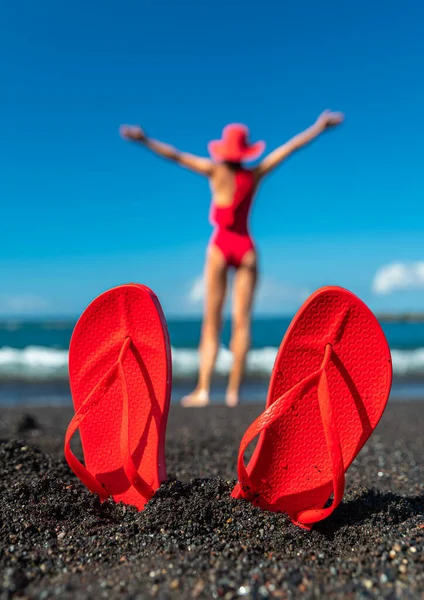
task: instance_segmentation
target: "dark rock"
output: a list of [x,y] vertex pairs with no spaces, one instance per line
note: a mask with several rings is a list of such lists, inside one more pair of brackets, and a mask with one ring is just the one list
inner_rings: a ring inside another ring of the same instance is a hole
[[24,414],[18,421],[15,426],[15,433],[22,433],[41,429],[40,425],[36,419],[36,418],[28,414]]

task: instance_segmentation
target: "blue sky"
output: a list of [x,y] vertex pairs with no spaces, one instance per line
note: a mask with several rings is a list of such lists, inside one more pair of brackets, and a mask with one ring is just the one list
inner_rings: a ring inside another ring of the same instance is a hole
[[[343,3],[331,0],[323,5],[312,0],[295,2],[218,0],[212,5],[193,1],[75,1],[71,5],[45,0],[41,3],[21,0],[0,6],[0,74],[2,85],[0,97],[0,187],[3,225],[0,240],[0,313],[4,315],[31,314],[74,315],[105,288],[131,280],[150,285],[158,294],[168,315],[201,313],[201,275],[205,248],[210,234],[208,215],[210,198],[207,182],[119,139],[118,130],[120,123],[141,123],[150,135],[204,156],[208,139],[219,137],[223,125],[234,120],[249,125],[252,139],[266,139],[269,151],[311,123],[325,107],[345,111],[346,123],[291,159],[265,182],[253,207],[252,228],[261,255],[262,281],[256,312],[288,313],[296,309],[306,294],[323,284],[340,284],[357,293],[375,310],[423,310],[424,274],[422,142],[424,131],[424,47],[422,43],[423,6],[415,0]],[[376,277],[390,284],[376,287]]]

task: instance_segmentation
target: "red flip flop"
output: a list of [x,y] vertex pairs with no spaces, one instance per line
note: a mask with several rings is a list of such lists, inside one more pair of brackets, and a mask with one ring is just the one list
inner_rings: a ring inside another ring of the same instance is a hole
[[[134,283],[117,287],[103,293],[88,306],[77,323],[72,336],[69,353],[69,374],[75,414],[69,425],[65,438],[65,456],[71,468],[84,484],[104,500],[112,496],[115,501],[133,505],[141,510],[166,478],[166,470],[164,452],[165,436],[171,389],[171,352],[166,322],[158,299],[149,288]],[[81,437],[85,466],[73,454],[70,447],[71,438],[79,428]]]
[[[253,422],[246,432],[241,442],[238,463],[238,483],[232,493],[234,498],[244,498],[266,510],[286,512],[296,524],[307,529],[331,514],[343,498],[346,471],[376,427],[384,411],[390,392],[392,377],[391,355],[385,336],[376,318],[363,302],[350,292],[338,287],[324,287],[315,292],[303,305],[293,320],[284,338],[275,362],[268,394],[265,412]],[[243,458],[246,447],[260,434],[257,446],[246,469]],[[326,505],[333,493],[331,506]]]

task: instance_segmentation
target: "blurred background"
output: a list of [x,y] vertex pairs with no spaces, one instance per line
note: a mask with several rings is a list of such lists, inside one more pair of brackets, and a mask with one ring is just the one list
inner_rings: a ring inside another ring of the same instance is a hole
[[[191,152],[206,156],[207,141],[220,137],[223,125],[233,121],[247,123],[253,140],[265,139],[269,151],[306,127],[326,108],[346,112],[346,123],[288,161],[263,186],[254,205],[251,226],[260,251],[261,279],[256,303],[252,348],[243,399],[263,401],[277,348],[293,314],[310,293],[322,285],[342,285],[360,296],[380,318],[392,350],[395,374],[393,398],[424,398],[424,267],[422,145],[424,130],[424,47],[422,39],[423,6],[414,0],[365,2],[264,1],[217,0],[211,5],[194,1],[154,0],[57,3],[18,0],[0,5],[0,185],[1,211],[0,261],[0,404],[58,404],[71,402],[67,380],[67,350],[72,329],[79,314],[94,297],[113,285],[133,281],[147,284],[158,294],[168,320],[173,350],[175,399],[190,389],[195,378],[203,296],[202,267],[211,227],[208,221],[210,197],[207,182],[122,140],[117,132],[121,123],[140,123],[149,135]],[[213,401],[219,401],[230,362],[228,349],[229,325],[225,325]]]

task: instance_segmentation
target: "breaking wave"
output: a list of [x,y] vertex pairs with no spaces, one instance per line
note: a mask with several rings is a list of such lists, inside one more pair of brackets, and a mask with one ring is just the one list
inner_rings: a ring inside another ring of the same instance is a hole
[[[0,348],[0,380],[11,379],[32,381],[37,380],[42,381],[66,379],[68,375],[68,351],[45,347],[35,346],[29,346],[24,349],[17,349],[9,347]],[[392,350],[394,373],[396,377],[413,377],[424,378],[424,347],[411,350]],[[271,373],[277,351],[276,347],[265,347],[258,349],[253,349],[249,354],[247,364],[247,377],[253,379],[267,378]],[[190,348],[173,348],[172,352],[173,360],[173,372],[174,380],[180,380],[193,379],[197,374],[199,359],[197,350]],[[222,346],[219,352],[216,368],[217,375],[226,376],[231,368],[232,360],[230,351]]]

